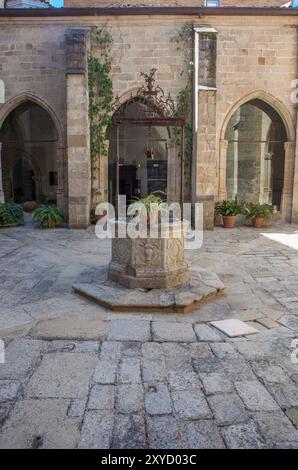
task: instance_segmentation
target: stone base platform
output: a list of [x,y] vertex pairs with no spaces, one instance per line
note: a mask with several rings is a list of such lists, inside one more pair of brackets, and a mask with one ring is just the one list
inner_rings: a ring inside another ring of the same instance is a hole
[[73,287],[74,292],[110,310],[124,312],[137,311],[142,312],[187,313],[199,308],[203,304],[211,300],[224,290],[224,285],[215,273],[199,268],[190,268],[190,279],[187,283],[175,288],[169,289],[129,289],[107,279],[107,267],[105,268],[87,270],[81,273]]

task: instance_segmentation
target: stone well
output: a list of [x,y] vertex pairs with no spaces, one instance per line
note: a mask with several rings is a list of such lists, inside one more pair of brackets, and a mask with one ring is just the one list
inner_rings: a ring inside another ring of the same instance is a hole
[[215,273],[209,271],[193,265],[188,269],[184,252],[184,238],[181,232],[181,222],[177,224],[171,224],[169,238],[112,238],[112,258],[110,263],[107,267],[93,268],[88,269],[81,273],[73,287],[74,292],[100,305],[113,311],[128,312],[134,311],[143,312],[166,312],[187,313],[216,297],[224,288],[223,284]]
[[[108,271],[108,279],[129,288],[157,289],[164,288],[174,288],[189,281],[189,273],[184,253],[184,225],[179,222],[166,225],[165,224],[153,227],[157,234],[159,233],[159,238],[114,238],[112,241],[112,257]],[[161,237],[163,233],[167,238]]]

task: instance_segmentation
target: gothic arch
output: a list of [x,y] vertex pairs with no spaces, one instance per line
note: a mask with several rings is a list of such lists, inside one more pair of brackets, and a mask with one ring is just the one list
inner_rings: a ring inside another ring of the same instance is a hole
[[10,99],[0,107],[0,129],[1,129],[5,121],[14,110],[24,103],[31,103],[37,105],[47,113],[53,124],[57,136],[56,145],[56,159],[58,176],[57,195],[57,205],[62,209],[65,214],[67,214],[67,168],[65,158],[65,135],[64,128],[58,116],[55,111],[45,100],[34,94],[28,91],[24,91]]
[[16,107],[25,102],[32,102],[38,105],[46,111],[49,115],[53,121],[55,125],[58,137],[58,147],[63,146],[64,140],[64,134],[62,125],[57,115],[53,109],[48,105],[46,101],[36,95],[29,92],[23,92],[14,97],[6,102],[0,109],[0,129],[8,116]]
[[274,109],[279,115],[285,127],[287,134],[287,141],[295,141],[295,127],[290,113],[285,105],[279,100],[272,95],[267,92],[263,90],[257,90],[246,95],[236,102],[229,110],[225,116],[223,123],[221,127],[220,139],[222,142],[225,138],[225,135],[228,124],[232,116],[239,107],[248,102],[255,99],[260,99],[258,100],[263,101]]
[[[290,222],[291,218],[293,194],[294,168],[295,154],[295,127],[290,113],[287,107],[279,100],[270,94],[263,90],[257,90],[246,95],[239,100],[230,108],[225,116],[221,127],[219,145],[219,190],[218,194],[219,198],[227,198],[227,192],[226,180],[227,174],[227,156],[228,142],[226,139],[226,132],[231,119],[235,112],[242,106],[250,103],[252,104],[257,101],[271,108],[272,113],[276,115],[283,125],[285,134],[284,143],[284,172],[281,207],[282,217],[283,221]],[[266,112],[264,105],[263,112]]]

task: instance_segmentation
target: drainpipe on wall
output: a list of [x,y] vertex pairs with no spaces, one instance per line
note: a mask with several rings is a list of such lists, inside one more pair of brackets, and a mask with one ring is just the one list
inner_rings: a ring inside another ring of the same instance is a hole
[[[213,140],[210,147],[208,136],[214,140],[216,133],[215,108],[216,102],[216,57],[217,51],[216,42],[217,30],[211,26],[205,25],[194,27],[194,96],[193,143],[192,182],[192,203],[202,203],[204,207],[204,228],[212,229],[214,225],[214,180],[212,180],[212,170],[210,175],[209,170],[215,163],[215,143]],[[207,116],[209,106],[214,107],[214,115]]]

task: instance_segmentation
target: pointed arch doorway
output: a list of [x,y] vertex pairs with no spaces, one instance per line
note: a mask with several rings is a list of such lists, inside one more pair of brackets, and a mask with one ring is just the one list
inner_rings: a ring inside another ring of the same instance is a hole
[[5,202],[13,201],[21,204],[27,201],[35,201],[39,204],[57,204],[58,172],[57,144],[59,139],[55,123],[47,110],[35,102],[28,99],[16,105],[5,118],[0,130],[1,154],[2,182]]
[[109,188],[109,201],[117,206],[119,196],[125,196],[128,204],[135,197],[144,197],[152,193],[156,193],[169,202],[177,201],[183,204],[184,171],[184,117],[180,116],[170,95],[166,96],[161,88],[155,84],[155,75],[156,69],[152,69],[148,74],[142,74],[146,82],[136,93],[123,103],[117,97],[113,107],[114,113],[112,119],[112,124],[108,127],[107,135],[109,142],[109,168],[108,172]]

